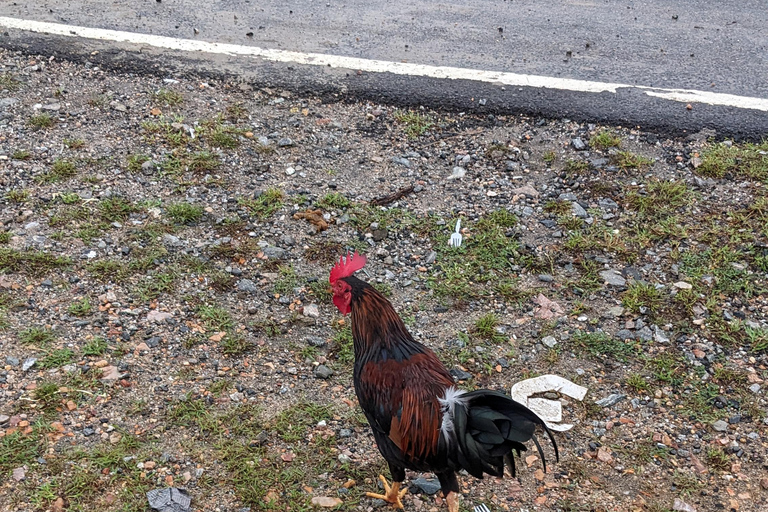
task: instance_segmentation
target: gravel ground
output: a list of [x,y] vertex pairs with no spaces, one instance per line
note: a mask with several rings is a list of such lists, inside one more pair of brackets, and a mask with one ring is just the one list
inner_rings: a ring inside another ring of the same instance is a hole
[[[765,379],[768,375],[768,244],[768,146],[737,146],[704,132],[679,141],[633,129],[521,117],[478,117],[427,111],[404,112],[388,105],[326,103],[280,91],[197,78],[122,75],[92,67],[0,51],[0,501],[2,510],[146,510],[146,491],[172,486],[188,490],[194,510],[306,510],[324,506],[367,511],[383,507],[363,494],[374,487],[383,463],[353,394],[349,326],[332,305],[326,283],[331,264],[348,247],[371,256],[363,275],[388,295],[418,340],[435,349],[463,387],[505,389],[523,378],[553,372],[590,389],[583,403],[559,396],[571,431],[556,434],[562,458],[544,474],[536,457],[526,459],[516,480],[462,478],[464,511],[484,502],[493,510],[586,511],[755,511],[768,509]],[[447,510],[428,475],[411,474],[406,510]],[[459,217],[463,227],[463,248],[451,250],[446,243]]]

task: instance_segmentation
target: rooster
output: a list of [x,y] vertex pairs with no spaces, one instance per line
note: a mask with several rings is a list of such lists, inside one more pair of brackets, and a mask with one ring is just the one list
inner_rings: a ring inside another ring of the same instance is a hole
[[405,478],[405,469],[434,473],[439,481],[450,512],[459,512],[459,487],[456,472],[463,469],[479,479],[485,474],[502,478],[506,464],[514,477],[515,464],[512,452],[526,451],[525,441],[534,440],[546,472],[546,462],[541,447],[534,434],[537,426],[542,427],[553,444],[555,456],[559,461],[557,444],[545,423],[533,412],[500,392],[484,389],[468,392],[457,389],[452,376],[432,351],[413,339],[390,302],[372,286],[352,275],[366,264],[365,256],[347,253],[346,261],[343,255],[331,271],[329,279],[332,289],[334,304],[343,315],[351,314],[355,361],[353,374],[356,395],[373,432],[379,451],[388,463],[392,478],[391,486],[383,475],[379,477],[383,484],[385,494],[365,493],[370,497],[381,499],[398,508],[403,508],[401,500],[407,489],[399,489]]

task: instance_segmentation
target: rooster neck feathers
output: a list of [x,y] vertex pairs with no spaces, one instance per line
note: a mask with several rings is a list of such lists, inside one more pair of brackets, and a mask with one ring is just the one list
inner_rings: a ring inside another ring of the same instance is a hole
[[400,362],[416,354],[424,353],[424,347],[414,340],[388,300],[374,288],[367,283],[353,276],[344,278],[351,288],[352,316],[352,325],[356,363],[363,365],[367,362],[373,360],[382,361],[393,360]]

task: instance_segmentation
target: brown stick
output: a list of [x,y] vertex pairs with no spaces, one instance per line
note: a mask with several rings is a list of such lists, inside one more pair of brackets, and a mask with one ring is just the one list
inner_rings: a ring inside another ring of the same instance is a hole
[[412,185],[401,189],[393,193],[383,196],[378,197],[371,200],[369,204],[376,206],[383,206],[391,203],[413,192],[415,187]]

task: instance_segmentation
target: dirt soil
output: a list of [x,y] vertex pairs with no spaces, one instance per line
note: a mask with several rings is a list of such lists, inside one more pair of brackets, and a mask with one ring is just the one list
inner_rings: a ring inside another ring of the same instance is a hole
[[[574,428],[557,434],[560,462],[546,443],[547,473],[530,450],[523,455],[517,478],[477,480],[463,475],[462,511],[482,503],[494,511],[768,511],[768,432],[766,394],[768,335],[768,145],[713,143],[714,132],[676,140],[630,128],[511,116],[480,117],[361,103],[327,103],[281,91],[205,79],[124,75],[96,68],[0,51],[0,510],[144,511],[149,490],[175,486],[188,490],[193,510],[385,510],[382,502],[365,497],[385,468],[353,392],[350,324],[331,303],[327,283],[332,262],[349,248],[368,253],[369,263],[360,275],[386,293],[416,338],[436,351],[464,388],[508,389],[520,380],[542,374],[558,374],[589,389],[583,402],[548,392],[563,404],[563,420]],[[409,474],[406,511],[448,510],[429,475]],[[448,240],[458,218],[462,220],[463,245],[452,249]]]

